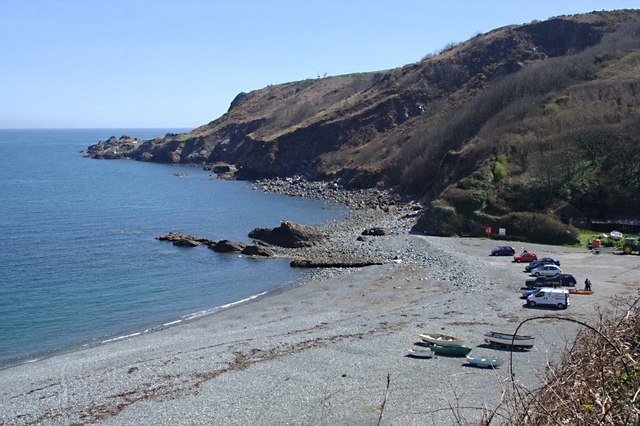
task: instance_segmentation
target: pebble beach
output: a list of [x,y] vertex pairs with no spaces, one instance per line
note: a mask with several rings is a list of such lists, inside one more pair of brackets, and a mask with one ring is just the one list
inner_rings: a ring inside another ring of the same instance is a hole
[[[52,424],[57,425],[96,423],[117,425],[154,424],[437,424],[479,420],[484,410],[496,407],[511,383],[510,370],[516,382],[532,390],[542,381],[548,363],[556,363],[572,344],[579,329],[577,324],[555,319],[568,317],[592,324],[599,309],[608,307],[612,297],[637,298],[640,256],[595,255],[585,249],[470,238],[445,238],[411,234],[410,229],[415,220],[407,207],[386,204],[385,208],[362,206],[352,212],[349,219],[324,227],[328,242],[311,248],[279,250],[277,256],[382,260],[383,264],[359,268],[331,268],[315,270],[301,285],[252,300],[199,319],[149,333],[0,370],[0,425]],[[589,276],[596,294],[588,296],[572,295],[568,310],[526,308],[519,295],[527,275],[522,264],[513,263],[511,257],[489,257],[490,250],[497,245],[506,245],[561,259],[563,271],[574,274],[580,285]],[[417,359],[406,356],[424,332],[446,333],[464,338],[473,355],[497,356],[507,361],[499,369],[480,369],[469,366],[464,358],[440,356],[432,359]],[[525,323],[518,333],[535,336],[536,342],[532,350],[513,353],[485,345],[483,334],[489,331],[513,332],[524,319],[543,316],[547,318]],[[373,226],[386,227],[391,234],[358,239],[363,229]]]

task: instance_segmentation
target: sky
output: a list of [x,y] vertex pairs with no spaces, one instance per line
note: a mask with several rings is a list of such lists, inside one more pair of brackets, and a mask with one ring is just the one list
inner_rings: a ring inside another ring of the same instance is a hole
[[640,7],[640,0],[538,0],[534,1],[460,0],[325,0],[321,1],[287,0],[0,0],[0,128],[193,128],[211,121],[225,113],[236,94],[276,84],[319,77],[394,68],[418,61],[426,55],[438,51],[448,43],[465,41],[477,34],[507,25],[522,24],[555,16],[593,11]]

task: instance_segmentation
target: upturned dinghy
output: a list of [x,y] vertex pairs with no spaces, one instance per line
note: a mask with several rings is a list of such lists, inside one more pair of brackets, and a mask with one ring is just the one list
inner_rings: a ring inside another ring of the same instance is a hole
[[464,339],[453,336],[437,333],[424,333],[419,335],[422,340],[430,344],[439,344],[453,346],[460,346],[464,345]]
[[435,354],[431,349],[427,348],[415,348],[413,349],[409,349],[407,355],[412,357],[421,358],[432,358]]
[[466,356],[471,350],[471,348],[463,346],[452,345],[436,344],[431,345],[431,350],[435,352],[435,353],[439,355],[458,356]]
[[485,368],[495,368],[503,365],[504,361],[498,358],[491,357],[477,356],[474,357],[470,356],[466,356],[467,361],[471,364],[478,367]]
[[501,346],[505,346],[517,348],[524,348],[529,349],[533,347],[535,340],[535,338],[531,336],[521,335],[516,335],[505,333],[490,331],[484,335],[486,343]]

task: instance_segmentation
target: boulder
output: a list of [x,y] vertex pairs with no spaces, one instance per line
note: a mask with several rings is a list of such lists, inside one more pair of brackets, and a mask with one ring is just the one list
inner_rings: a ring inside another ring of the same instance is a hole
[[361,235],[372,236],[381,236],[388,235],[392,232],[387,228],[383,227],[375,227],[364,230]]
[[255,245],[247,245],[241,252],[242,254],[251,256],[270,257],[274,255],[273,251],[266,247]]
[[239,242],[235,242],[227,240],[221,240],[214,245],[210,246],[214,251],[223,253],[232,252],[240,252],[247,246],[244,244]]
[[195,247],[199,245],[200,245],[200,243],[192,239],[188,239],[184,238],[182,239],[177,239],[173,241],[173,245],[181,247]]
[[283,221],[281,226],[273,229],[261,228],[257,228],[249,233],[249,237],[282,247],[292,248],[309,247],[324,241],[325,239],[321,232],[312,226],[297,224],[290,221]]

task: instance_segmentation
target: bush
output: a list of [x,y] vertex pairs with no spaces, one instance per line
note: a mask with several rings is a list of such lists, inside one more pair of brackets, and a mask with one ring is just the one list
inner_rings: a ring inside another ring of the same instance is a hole
[[503,162],[497,161],[494,164],[493,171],[494,179],[497,181],[504,179],[507,175],[507,171],[505,166]]
[[441,201],[435,201],[431,203],[429,210],[422,215],[418,219],[412,230],[412,231],[421,232],[429,235],[442,236],[454,236],[460,233],[464,220],[456,211],[453,207],[446,205]]
[[525,212],[517,212],[503,216],[500,220],[500,226],[507,229],[507,232],[512,235],[528,237],[531,241],[548,244],[575,244],[579,237],[579,232],[575,227],[569,226],[561,222],[555,215],[549,214]]
[[487,194],[484,190],[475,189],[474,190],[450,187],[443,192],[442,198],[455,207],[457,211],[463,214],[468,215],[476,211],[482,210],[486,204]]

